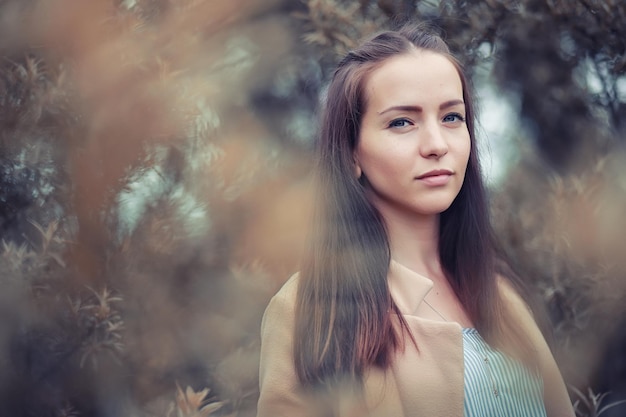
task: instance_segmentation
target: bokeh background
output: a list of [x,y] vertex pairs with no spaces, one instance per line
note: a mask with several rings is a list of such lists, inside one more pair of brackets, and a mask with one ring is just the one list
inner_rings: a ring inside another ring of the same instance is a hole
[[548,313],[554,349],[579,416],[626,416],[626,335],[626,2],[615,0],[0,0],[0,416],[76,416],[254,416],[258,392],[259,325],[267,301],[297,267],[311,205],[310,170],[320,96],[339,57],[366,35],[404,21],[434,22],[471,73],[480,103],[480,138],[497,233],[513,265]]

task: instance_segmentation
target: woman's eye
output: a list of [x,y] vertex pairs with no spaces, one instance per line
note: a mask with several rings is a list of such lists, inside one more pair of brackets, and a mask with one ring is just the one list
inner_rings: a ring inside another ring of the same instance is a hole
[[400,118],[391,121],[388,127],[393,128],[401,128],[410,126],[412,124],[408,119],[404,118]]
[[445,116],[444,115],[443,122],[465,122],[465,119],[461,114],[457,113],[452,113]]

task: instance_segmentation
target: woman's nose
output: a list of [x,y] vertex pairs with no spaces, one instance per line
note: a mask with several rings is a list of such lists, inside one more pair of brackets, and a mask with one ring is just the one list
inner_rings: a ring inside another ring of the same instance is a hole
[[420,142],[420,154],[426,158],[434,158],[438,159],[445,155],[448,151],[448,146],[441,129],[444,128],[435,123],[424,124],[419,140]]

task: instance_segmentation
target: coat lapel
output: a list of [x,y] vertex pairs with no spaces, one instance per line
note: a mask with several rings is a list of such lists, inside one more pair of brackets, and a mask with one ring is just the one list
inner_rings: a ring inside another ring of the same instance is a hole
[[433,281],[392,260],[389,267],[388,282],[391,295],[416,339],[417,349],[409,344],[406,349],[398,353],[390,372],[393,377],[395,391],[391,397],[398,396],[401,412],[395,412],[391,415],[410,417],[419,416],[435,416],[458,417],[463,416],[463,345],[461,327],[457,322],[446,322],[424,319],[416,314],[419,306],[433,286]]
[[413,271],[391,259],[388,275],[388,283],[391,296],[403,315],[415,315],[418,308],[428,293],[433,287],[433,281]]

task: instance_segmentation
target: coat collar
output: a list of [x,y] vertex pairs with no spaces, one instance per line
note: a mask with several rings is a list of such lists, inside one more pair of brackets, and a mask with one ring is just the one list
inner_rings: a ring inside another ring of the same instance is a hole
[[428,278],[413,271],[392,259],[390,265],[388,275],[388,284],[391,295],[394,301],[403,315],[415,315],[418,308],[427,294],[433,287],[433,281]]

